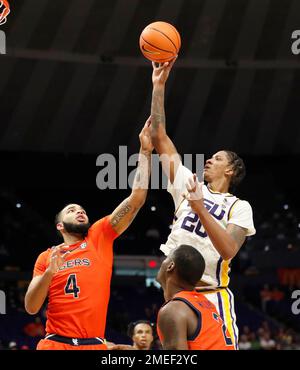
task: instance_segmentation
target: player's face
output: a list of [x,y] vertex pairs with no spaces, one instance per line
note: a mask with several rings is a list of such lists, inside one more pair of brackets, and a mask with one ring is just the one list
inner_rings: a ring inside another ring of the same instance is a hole
[[228,173],[228,171],[231,171],[231,167],[229,163],[228,157],[225,151],[220,151],[216,153],[211,157],[211,158],[206,161],[204,169],[204,177],[205,181],[210,182],[223,177],[225,173]]
[[90,227],[89,220],[84,209],[80,205],[74,204],[70,204],[64,208],[61,212],[61,222],[57,225],[57,229],[63,233],[64,232],[71,234],[78,234],[83,236],[83,237],[87,235],[89,227]]
[[75,204],[71,204],[67,206],[62,210],[62,216],[61,218],[64,223],[79,225],[82,224],[87,224],[89,221],[88,216],[87,218],[86,211],[79,205]]
[[136,325],[134,329],[134,333],[132,339],[134,343],[135,347],[141,350],[146,350],[150,349],[150,347],[153,341],[153,336],[152,329],[150,325],[143,323],[141,323]]

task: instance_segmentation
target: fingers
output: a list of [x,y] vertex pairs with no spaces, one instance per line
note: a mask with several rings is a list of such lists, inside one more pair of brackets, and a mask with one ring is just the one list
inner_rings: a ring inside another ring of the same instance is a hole
[[[159,71],[163,70],[164,69],[165,69],[171,65],[171,62],[166,62],[162,63],[156,62],[152,62],[152,66],[154,70]],[[172,66],[174,64],[173,62]]]
[[188,179],[185,185],[186,185],[187,193],[182,195],[185,199],[189,201],[193,201],[203,199],[203,195],[202,188],[203,182],[199,182],[196,174],[193,174],[193,176],[189,178]]
[[63,243],[59,245],[55,247],[54,246],[51,255],[51,259],[57,259],[57,257],[59,258],[63,258],[63,259],[70,253],[69,251],[65,252],[65,251],[68,247],[69,246],[64,243]]
[[178,57],[178,55],[176,55],[169,63],[169,67],[172,68]]
[[181,196],[185,199],[189,201],[190,199],[190,195],[187,191],[187,193],[182,193]]
[[145,128],[150,127],[152,122],[151,121],[151,114],[146,121],[144,127]]
[[195,192],[196,190],[196,184],[194,180],[194,178],[189,178],[186,184],[186,189],[187,187],[188,192]]
[[68,247],[69,246],[64,243],[62,243],[56,246],[53,246],[52,249],[54,251],[62,250]]

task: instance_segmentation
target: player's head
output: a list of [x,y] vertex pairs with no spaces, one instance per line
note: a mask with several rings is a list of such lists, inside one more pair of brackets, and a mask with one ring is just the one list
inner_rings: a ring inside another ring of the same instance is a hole
[[153,326],[153,325],[150,321],[146,320],[139,320],[137,321],[129,323],[127,335],[132,339],[133,343],[133,347],[138,350],[148,350],[150,349],[154,339]]
[[166,287],[168,282],[172,282],[173,285],[180,285],[186,289],[193,289],[201,278],[204,272],[205,268],[205,263],[204,259],[202,255],[198,250],[191,246],[187,245],[182,245],[171,251],[167,258],[162,262],[160,269],[157,275],[157,280],[161,285],[164,291]]
[[231,190],[238,186],[245,176],[246,172],[245,166],[243,160],[234,152],[227,150],[223,150],[214,154],[211,158],[207,160],[204,169],[204,179],[209,183],[224,177],[227,181],[229,190]]
[[58,231],[63,235],[64,233],[73,234],[78,234],[86,237],[90,225],[89,220],[83,207],[77,204],[68,204],[56,215],[55,220],[55,224]]

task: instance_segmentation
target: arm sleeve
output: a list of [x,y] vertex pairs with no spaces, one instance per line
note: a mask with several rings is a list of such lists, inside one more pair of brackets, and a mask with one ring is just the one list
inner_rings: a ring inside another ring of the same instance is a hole
[[48,265],[48,262],[49,250],[42,252],[38,257],[35,263],[33,274],[33,277],[41,275],[44,273]]
[[186,167],[181,164],[183,163],[181,163],[178,168],[175,177],[174,181],[172,184],[169,179],[168,181],[168,185],[167,190],[172,196],[174,201],[175,206],[175,210],[177,209],[183,199],[182,194],[187,192],[186,191],[186,183],[188,179],[189,178],[193,176],[193,173]]
[[109,216],[107,216],[103,218],[94,223],[91,227],[89,231],[89,236],[93,241],[94,244],[98,246],[98,245],[100,241],[113,242],[119,235],[119,234],[115,232],[115,231],[111,225],[109,220]]
[[244,228],[248,230],[246,236],[250,236],[255,234],[256,232],[254,225],[253,218],[253,214],[251,205],[246,201],[240,200],[239,200],[234,204],[229,216],[228,224],[230,223]]

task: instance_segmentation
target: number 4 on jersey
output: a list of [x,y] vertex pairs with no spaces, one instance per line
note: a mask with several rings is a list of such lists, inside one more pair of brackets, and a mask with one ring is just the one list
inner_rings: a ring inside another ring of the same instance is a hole
[[76,274],[72,274],[68,276],[67,283],[65,287],[65,294],[73,294],[73,298],[78,298],[79,296],[80,289],[77,285]]

